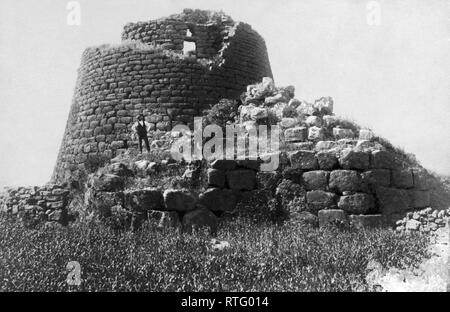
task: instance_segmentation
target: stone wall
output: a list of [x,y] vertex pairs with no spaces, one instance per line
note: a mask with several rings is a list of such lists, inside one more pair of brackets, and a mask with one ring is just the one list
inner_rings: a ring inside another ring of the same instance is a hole
[[20,187],[7,189],[5,194],[1,201],[1,212],[20,220],[26,225],[35,225],[44,222],[53,222],[65,225],[67,222],[67,207],[69,203],[69,199],[70,191],[63,185],[50,184],[40,187]]
[[[72,105],[52,180],[62,181],[69,177],[77,167],[82,166],[90,155],[101,155],[108,158],[114,157],[118,149],[126,148],[130,139],[131,126],[139,114],[143,112],[153,131],[169,131],[175,124],[192,122],[194,116],[198,116],[222,98],[238,98],[247,85],[272,75],[264,41],[248,24],[230,22],[227,18],[224,24],[198,25],[171,17],[166,20],[125,26],[124,38],[140,39],[138,42],[129,42],[114,46],[105,45],[87,49],[83,54]],[[200,44],[198,53],[201,57],[181,55],[177,39],[177,30],[184,31],[186,27],[198,27],[198,37],[203,38],[199,29],[215,26],[219,27],[218,34],[223,39],[219,49],[212,59],[207,58],[213,52]],[[164,37],[163,33],[170,37],[175,46],[154,46],[153,43],[161,43],[158,38]],[[146,28],[153,32],[153,25],[158,25],[158,35],[144,33]]]

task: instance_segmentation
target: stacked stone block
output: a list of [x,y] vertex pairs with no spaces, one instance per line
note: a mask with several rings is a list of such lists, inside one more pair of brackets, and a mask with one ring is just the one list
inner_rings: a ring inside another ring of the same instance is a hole
[[[248,85],[272,75],[264,40],[247,24],[233,22],[228,18],[219,14],[220,19],[213,18],[205,24],[198,24],[198,15],[190,10],[178,16],[172,16],[166,19],[129,25],[125,27],[123,38],[135,40],[114,46],[105,45],[86,49],[83,54],[72,105],[53,177],[57,181],[66,180],[76,170],[85,163],[90,156],[100,155],[109,158],[114,157],[119,149],[128,148],[130,139],[131,127],[140,113],[144,114],[153,131],[170,131],[177,123],[191,124],[195,116],[202,116],[203,112],[223,98],[238,98]],[[180,55],[180,35],[188,28],[196,29],[199,38],[205,39],[203,45],[212,43],[204,37],[213,33],[216,38],[210,50],[200,44],[197,56]],[[155,45],[166,39],[170,41],[170,45]]]
[[6,193],[2,201],[1,212],[18,219],[27,224],[37,224],[43,222],[54,222],[62,224],[67,224],[67,208],[69,201],[70,191],[63,185],[49,184],[44,186],[9,188]]

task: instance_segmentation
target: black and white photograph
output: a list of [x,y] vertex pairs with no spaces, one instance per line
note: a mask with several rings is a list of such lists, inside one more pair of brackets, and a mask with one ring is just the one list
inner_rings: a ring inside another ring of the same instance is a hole
[[280,310],[283,295],[300,302],[307,293],[450,292],[450,2],[446,0],[64,0],[0,0],[0,293],[135,293],[164,298],[168,310]]

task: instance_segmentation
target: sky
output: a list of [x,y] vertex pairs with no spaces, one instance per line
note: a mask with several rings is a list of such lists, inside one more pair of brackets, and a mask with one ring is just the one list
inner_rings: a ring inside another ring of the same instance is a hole
[[80,25],[69,25],[67,16],[73,12],[67,0],[0,0],[0,187],[7,185],[42,185],[50,180],[68,116],[82,53],[85,48],[108,43],[119,43],[122,27],[129,22],[149,20],[180,12],[185,8],[222,10],[236,20],[248,23],[265,38],[275,82],[278,86],[295,85],[297,98],[312,101],[323,96],[333,96],[336,114],[353,120],[409,152],[414,153],[423,166],[439,173],[450,175],[450,82],[449,78],[450,60],[449,46],[450,42],[450,2],[445,0],[389,0],[385,1],[345,0],[231,0],[227,1],[201,0],[190,1],[170,0],[79,0]]

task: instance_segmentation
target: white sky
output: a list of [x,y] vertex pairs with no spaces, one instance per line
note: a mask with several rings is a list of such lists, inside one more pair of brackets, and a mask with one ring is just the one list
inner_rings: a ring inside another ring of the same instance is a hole
[[297,98],[311,101],[322,96],[333,96],[335,103],[335,113],[353,119],[362,125],[369,127],[395,144],[415,154],[425,167],[446,174],[450,174],[450,83],[448,75],[450,66],[450,27],[449,0],[396,0],[380,1],[381,25],[371,27],[367,22],[367,1],[359,0],[336,1],[314,0],[195,1],[119,0],[81,0],[81,26],[67,26],[66,0],[0,0],[0,185],[38,185],[47,182],[51,175],[63,134],[71,102],[82,51],[88,46],[120,42],[121,29],[127,22],[152,19],[181,12],[183,8],[222,9],[234,19],[249,23],[265,38],[275,80],[278,85],[295,85]]

